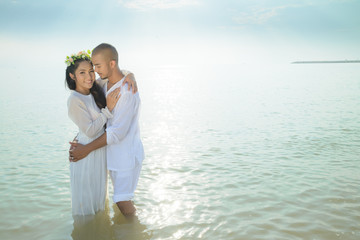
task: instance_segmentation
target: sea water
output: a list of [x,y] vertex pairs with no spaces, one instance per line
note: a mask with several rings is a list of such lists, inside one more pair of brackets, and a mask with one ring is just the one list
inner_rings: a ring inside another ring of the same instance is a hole
[[[135,73],[142,102],[140,125],[142,138],[146,154],[139,183],[134,199],[138,217],[130,222],[123,218],[110,199],[108,209],[91,218],[74,222],[71,211],[68,152],[69,143],[77,133],[77,127],[68,119],[66,105],[68,93],[64,86],[64,68],[43,70],[38,72],[6,66],[1,67],[3,77],[0,100],[1,123],[0,134],[0,239],[230,239],[360,239],[360,69],[358,64],[313,64],[293,65],[285,62],[281,64],[254,64],[191,66],[157,66],[132,69]],[[109,186],[109,197],[113,189]]]

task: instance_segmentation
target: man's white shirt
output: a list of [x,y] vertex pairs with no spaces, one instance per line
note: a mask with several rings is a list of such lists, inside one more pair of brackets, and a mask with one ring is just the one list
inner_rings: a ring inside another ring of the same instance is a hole
[[139,114],[141,101],[138,92],[133,94],[131,88],[129,91],[127,84],[121,86],[125,78],[125,77],[115,84],[107,92],[107,86],[108,80],[97,80],[98,84],[103,87],[106,96],[118,87],[122,87],[120,91],[121,96],[112,112],[113,117],[107,121],[106,129],[107,139],[107,169],[114,171],[125,171],[132,170],[136,165],[134,164],[141,164],[144,158],[144,149],[140,137],[139,118]]

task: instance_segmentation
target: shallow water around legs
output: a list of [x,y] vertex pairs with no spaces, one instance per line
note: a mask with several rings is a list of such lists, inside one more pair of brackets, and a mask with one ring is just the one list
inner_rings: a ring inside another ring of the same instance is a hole
[[76,127],[67,119],[66,100],[68,94],[61,84],[44,84],[44,88],[29,92],[25,76],[15,75],[25,86],[16,92],[28,98],[24,101],[14,96],[14,92],[2,89],[0,109],[2,114],[0,142],[1,165],[0,174],[0,239],[328,239],[360,239],[360,233],[360,104],[360,70],[357,64],[313,65],[250,66],[244,64],[235,66],[206,66],[197,68],[173,66],[144,69],[136,74],[142,100],[141,121],[141,132],[146,154],[139,183],[134,201],[137,208],[137,217],[131,221],[124,218],[112,204],[111,200],[106,210],[88,218],[74,220],[71,216],[69,170],[67,159],[68,142],[76,133]]

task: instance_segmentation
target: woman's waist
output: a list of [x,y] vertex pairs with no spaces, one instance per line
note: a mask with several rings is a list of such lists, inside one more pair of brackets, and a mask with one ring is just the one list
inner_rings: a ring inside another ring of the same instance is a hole
[[93,137],[89,137],[84,133],[80,131],[79,132],[76,138],[78,142],[79,143],[83,144],[87,144],[93,141],[102,135],[105,131],[104,130],[100,130],[102,131],[98,131],[100,132],[98,133]]

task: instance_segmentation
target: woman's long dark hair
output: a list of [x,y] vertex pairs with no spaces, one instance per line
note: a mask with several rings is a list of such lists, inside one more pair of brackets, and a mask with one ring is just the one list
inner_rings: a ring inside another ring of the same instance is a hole
[[[93,66],[92,61],[88,58],[84,58],[86,59],[79,59],[74,61],[74,63],[67,67],[66,72],[66,83],[68,88],[72,90],[76,90],[76,82],[70,77],[70,73],[74,75],[76,70],[81,62],[86,61],[87,61]],[[93,96],[95,100],[97,106],[101,109],[106,107],[106,99],[103,91],[101,87],[95,81],[93,85],[90,90],[90,92]]]

